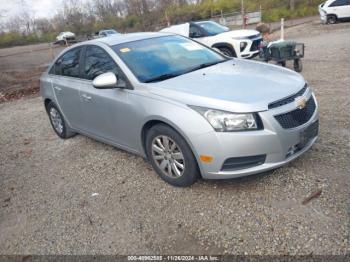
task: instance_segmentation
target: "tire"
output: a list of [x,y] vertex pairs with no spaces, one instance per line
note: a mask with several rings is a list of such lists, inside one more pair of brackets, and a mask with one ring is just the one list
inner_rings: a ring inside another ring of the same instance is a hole
[[301,59],[295,59],[294,62],[294,70],[299,73],[302,72],[303,68],[303,65]]
[[277,63],[279,64],[279,65],[283,67],[286,67],[286,61],[282,61]]
[[227,47],[218,47],[218,48],[222,54],[223,54],[229,57],[237,57],[235,52],[229,48]]
[[62,114],[54,102],[50,101],[46,107],[47,112],[50,120],[51,125],[55,132],[60,138],[65,139],[69,138],[75,135],[76,135],[67,124]]
[[146,141],[146,150],[148,158],[150,161],[153,168],[156,172],[163,180],[172,185],[178,187],[186,187],[195,183],[200,176],[196,160],[190,148],[184,138],[173,129],[165,124],[159,124],[154,126],[147,132]]
[[337,22],[337,17],[334,15],[329,15],[327,18],[327,23],[330,24],[336,24]]

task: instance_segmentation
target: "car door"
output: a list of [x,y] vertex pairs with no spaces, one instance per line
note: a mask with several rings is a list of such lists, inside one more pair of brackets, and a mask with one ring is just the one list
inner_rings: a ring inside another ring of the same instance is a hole
[[344,6],[344,18],[350,19],[350,0],[346,0],[346,4]]
[[80,78],[80,69],[82,54],[82,47],[78,47],[68,51],[59,58],[55,62],[50,71],[50,76],[52,87],[53,88],[57,104],[60,110],[69,124],[73,129],[79,129],[82,123],[81,120],[81,115],[80,100],[79,91],[82,81]]
[[347,1],[349,0],[337,0],[335,1],[329,5],[329,9],[328,13],[337,15],[338,18],[341,19],[346,17],[347,5]]
[[93,45],[87,45],[84,51],[84,63],[83,72],[85,80],[83,85],[80,90],[80,95],[83,118],[84,131],[90,134],[123,146],[133,148],[128,138],[130,128],[128,124],[132,120],[134,111],[130,104],[129,100],[130,90],[124,88],[102,89],[96,89],[93,85],[93,79],[102,73],[111,72],[115,73],[121,86],[125,87],[127,82],[126,78],[110,55],[101,47]]

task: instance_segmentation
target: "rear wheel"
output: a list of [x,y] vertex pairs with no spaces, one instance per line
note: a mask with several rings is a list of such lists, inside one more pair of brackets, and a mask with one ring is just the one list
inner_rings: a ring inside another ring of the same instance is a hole
[[50,120],[50,122],[55,132],[60,138],[65,139],[66,139],[75,135],[76,133],[71,130],[67,125],[65,120],[63,116],[57,107],[53,102],[49,102],[46,107],[47,112]]
[[155,171],[165,181],[174,186],[182,187],[189,186],[195,183],[199,177],[199,172],[196,160],[189,146],[179,133],[170,127],[164,124],[160,124],[153,127],[148,131],[146,139],[146,148],[148,157]]
[[334,15],[329,15],[327,18],[327,23],[332,24],[338,23],[337,22],[337,17]]

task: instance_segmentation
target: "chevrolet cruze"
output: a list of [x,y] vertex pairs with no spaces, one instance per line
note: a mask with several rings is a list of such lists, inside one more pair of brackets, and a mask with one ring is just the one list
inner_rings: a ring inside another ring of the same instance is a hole
[[284,68],[257,62],[229,58],[209,48],[182,36],[164,33],[137,33],[102,38],[77,44],[63,51],[41,77],[41,93],[52,127],[59,137],[65,139],[79,133],[147,158],[158,175],[170,184],[177,186],[190,186],[200,177],[207,179],[225,179],[249,175],[277,168],[291,161],[306,152],[316,141],[318,134],[318,106],[313,92],[301,75]]

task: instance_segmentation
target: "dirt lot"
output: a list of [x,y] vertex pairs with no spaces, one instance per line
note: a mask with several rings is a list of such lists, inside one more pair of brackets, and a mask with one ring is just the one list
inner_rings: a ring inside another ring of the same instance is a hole
[[[303,74],[314,90],[320,104],[320,138],[311,151],[287,166],[269,173],[231,181],[201,181],[190,188],[183,189],[171,187],[158,178],[147,162],[140,158],[80,135],[65,141],[59,139],[51,129],[40,98],[25,99],[0,104],[0,254],[220,254],[224,253],[237,254],[349,254],[350,204],[350,124],[349,120],[350,94],[350,23],[324,27],[316,22],[288,29],[285,36],[307,43]],[[318,190],[322,194],[305,204],[301,204],[306,197]]]
[[39,90],[39,82],[38,80],[41,74],[47,67],[50,62],[63,48],[58,46],[51,46],[48,44],[36,44],[38,45],[33,45],[9,48],[4,49],[0,49],[0,103],[20,98],[28,95],[35,96]]

